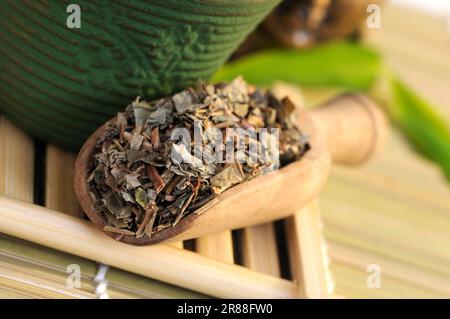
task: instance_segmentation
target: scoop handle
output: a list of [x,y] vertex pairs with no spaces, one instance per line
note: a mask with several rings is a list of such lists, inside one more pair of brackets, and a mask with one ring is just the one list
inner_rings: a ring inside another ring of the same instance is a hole
[[386,117],[373,101],[365,96],[357,94],[347,94],[339,97],[319,107],[311,112],[312,118],[321,135],[325,140],[334,163],[353,165],[363,163],[385,145],[388,133],[388,125]]

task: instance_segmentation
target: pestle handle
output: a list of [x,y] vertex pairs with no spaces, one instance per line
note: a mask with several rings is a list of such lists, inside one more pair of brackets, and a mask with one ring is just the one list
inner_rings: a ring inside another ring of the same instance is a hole
[[332,158],[333,162],[341,164],[359,164],[365,161],[378,151],[384,145],[387,138],[388,126],[386,118],[382,111],[377,107],[375,103],[365,96],[356,94],[349,94],[337,98],[327,103],[311,112],[313,120],[324,139],[327,145]]

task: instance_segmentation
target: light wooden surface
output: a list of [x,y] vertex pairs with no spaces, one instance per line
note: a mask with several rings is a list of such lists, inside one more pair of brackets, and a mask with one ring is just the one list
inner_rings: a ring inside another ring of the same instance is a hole
[[[286,220],[287,231],[291,269],[293,277],[299,284],[300,293],[309,298],[329,298],[333,292],[334,287],[331,275],[328,270],[328,259],[326,246],[323,238],[320,234],[322,233],[322,223],[320,217],[319,205],[316,199],[308,205]],[[312,247],[320,247],[320,249],[312,249]]]
[[30,202],[33,202],[34,184],[34,144],[31,138],[13,125],[4,117],[0,115],[0,194]]
[[73,172],[75,157],[73,154],[62,150],[52,145],[48,145],[46,149],[46,157],[45,202],[45,206],[53,210],[58,211],[77,217],[82,218],[83,214],[81,209],[78,204],[73,188]]
[[[15,296],[19,298],[95,298],[94,279],[97,267],[95,262],[27,242],[2,235],[0,235],[0,298],[10,298]],[[207,296],[164,283],[110,267],[106,275],[108,282],[108,295],[113,298],[203,298]],[[81,273],[81,287],[76,289],[69,287],[66,282],[68,276],[67,269],[68,265],[79,265]]]
[[182,241],[178,241],[178,242],[169,243],[168,245],[169,245],[176,248],[183,249],[183,243]]
[[[398,133],[392,136],[385,152],[364,167],[352,170],[342,167],[333,168],[329,181],[320,198],[325,228],[324,232],[330,247],[331,269],[336,285],[336,293],[351,297],[392,297],[396,296],[421,297],[427,295],[450,297],[448,289],[450,282],[450,234],[450,191],[443,177],[434,165],[420,158],[411,150]],[[372,263],[380,265],[385,282],[381,289],[369,289],[366,285],[367,272],[366,267]],[[392,269],[391,264],[397,265],[399,269],[409,270],[396,273],[387,269]],[[433,281],[440,282],[441,288],[432,290],[430,286]],[[424,284],[420,277],[430,278],[430,284]],[[364,259],[355,258],[364,255]],[[405,274],[415,274],[409,277]]]
[[243,257],[243,262],[245,266],[256,271],[279,277],[280,275],[280,269],[274,223],[268,223],[254,226],[243,229],[243,234],[242,243],[243,247],[242,251]]
[[[405,297],[414,298],[431,297],[450,298],[450,186],[435,165],[417,155],[409,146],[398,132],[394,132],[384,152],[360,169],[334,167],[320,200],[326,238],[329,245],[330,267],[335,283],[335,292],[342,296],[358,298],[394,298]],[[443,116],[450,122],[450,37],[443,22],[416,12],[385,6],[382,10],[382,29],[367,31],[367,41],[382,52],[391,66],[412,86],[427,99],[434,102]],[[365,283],[368,276],[367,267],[371,263],[381,267],[381,289],[369,289]]]
[[234,260],[233,243],[231,231],[226,230],[218,233],[202,237],[196,239],[196,251],[200,254],[207,257],[220,261],[233,264]]
[[12,199],[0,195],[0,232],[5,234],[12,235],[52,248],[70,252],[77,255],[146,276],[186,288],[204,292],[208,295],[225,298],[292,298],[298,296],[297,287],[293,282],[255,272],[242,267],[212,260],[195,253],[167,246],[159,245],[144,247],[137,247],[128,245],[112,240],[93,226],[92,223],[38,206]]

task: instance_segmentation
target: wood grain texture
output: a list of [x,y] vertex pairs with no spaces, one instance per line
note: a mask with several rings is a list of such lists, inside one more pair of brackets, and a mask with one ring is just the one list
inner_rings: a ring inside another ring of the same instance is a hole
[[46,168],[45,191],[45,206],[53,210],[65,213],[76,217],[83,218],[83,213],[77,201],[73,187],[73,170],[76,156],[72,153],[64,151],[53,145],[48,145],[46,149]]
[[328,262],[325,243],[323,239],[322,230],[322,226],[320,218],[320,213],[317,200],[314,201],[297,212],[293,216],[286,220],[286,225],[292,276],[299,286],[299,292],[303,298],[329,298],[333,292],[333,283],[328,268]]
[[29,202],[33,202],[34,184],[34,144],[31,138],[24,133],[9,122],[4,116],[0,114],[0,194]]
[[[324,233],[330,246],[331,268],[336,284],[336,292],[341,295],[355,297],[422,297],[428,295],[444,297],[450,296],[447,289],[450,276],[450,253],[448,249],[450,242],[448,231],[450,227],[450,190],[444,178],[433,164],[419,157],[407,145],[397,131],[387,146],[386,151],[364,167],[352,171],[342,167],[334,167],[328,183],[320,197],[325,229]],[[379,264],[386,282],[381,289],[368,289],[365,283],[367,264]],[[408,279],[394,269],[403,269],[403,267],[415,276]],[[429,282],[441,282],[431,290],[421,278],[430,278]],[[351,258],[357,255],[365,256],[365,265]]]
[[[382,273],[382,285],[381,290],[375,291],[368,291],[364,295],[380,296],[387,294],[394,298],[396,293],[400,293],[406,298],[423,298],[428,297],[441,298],[444,296],[450,296],[450,282],[447,276],[430,273],[406,263],[399,263],[392,259],[382,254],[375,254],[372,252],[364,250],[358,250],[343,244],[333,241],[330,245],[330,258],[334,261],[333,269],[344,276],[337,279],[339,284],[350,285],[363,291],[365,290],[362,284],[352,283],[352,276],[359,278],[363,278],[367,277],[367,265],[374,264],[380,265]],[[403,286],[402,291],[396,290]]]
[[112,240],[96,229],[92,223],[38,206],[5,197],[0,195],[0,232],[18,237],[59,250],[69,251],[73,254],[146,276],[159,279],[165,282],[204,293],[208,295],[224,298],[295,298],[298,294],[296,285],[292,282],[255,272],[240,266],[218,262],[195,253],[167,246],[160,245],[145,247],[137,247],[128,245]]
[[387,141],[388,135],[388,125],[386,117],[373,101],[365,96],[360,94],[349,94],[333,99],[320,107],[316,108],[312,111],[312,118],[315,124],[318,128],[318,132],[322,135],[334,163],[350,165],[361,164],[380,151]]
[[243,256],[243,264],[247,267],[253,270],[271,275],[276,277],[280,277],[280,268],[277,247],[275,232],[275,228],[273,223],[268,223],[245,228],[243,230],[242,244],[243,246],[242,252]]
[[227,263],[234,263],[234,259],[233,244],[232,235],[231,231],[226,230],[221,232],[206,236],[196,239],[196,251],[200,254],[216,260],[221,261]]
[[[97,270],[95,262],[62,252],[3,235],[0,235],[0,274],[7,274],[7,280],[12,284],[8,284],[10,291],[20,294],[25,294],[34,298],[41,298],[51,296],[58,298],[62,297],[75,298],[95,298],[94,278]],[[112,298],[203,298],[207,296],[164,283],[110,267],[107,272],[108,286],[108,295]],[[67,275],[67,266],[74,264],[79,265],[81,272],[81,285],[80,289],[74,289],[66,285]],[[1,298],[7,297],[7,293],[0,290]],[[4,289],[7,286],[2,284]]]
[[178,242],[169,243],[168,245],[169,245],[176,248],[183,249],[183,243],[182,241],[178,241]]

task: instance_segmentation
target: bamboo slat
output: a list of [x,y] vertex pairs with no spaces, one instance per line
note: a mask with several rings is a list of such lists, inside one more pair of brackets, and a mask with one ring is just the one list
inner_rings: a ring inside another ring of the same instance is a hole
[[167,244],[169,245],[176,248],[183,249],[183,242],[181,241],[177,242]]
[[19,268],[16,261],[13,268],[8,263],[6,265],[3,257],[0,261],[0,286],[9,288],[13,290],[24,291],[32,295],[36,298],[69,299],[86,299],[95,297],[94,294],[85,292],[79,289],[68,289],[64,280],[57,282],[52,278],[49,279],[40,277],[38,273],[30,273],[25,269]]
[[166,246],[135,247],[114,241],[96,229],[91,223],[44,208],[5,197],[0,195],[0,232],[18,237],[59,250],[68,251],[76,255],[95,260],[116,267],[186,288],[201,291],[212,296],[227,298],[292,298],[297,296],[297,288],[293,282],[258,273],[239,266],[219,262],[201,256],[195,253]]
[[212,235],[201,237],[196,240],[196,251],[200,254],[207,257],[220,261],[233,264],[234,262],[233,244],[232,235],[231,231],[223,231]]
[[48,145],[46,151],[46,175],[45,184],[46,188],[45,193],[45,206],[50,209],[68,214],[79,218],[83,218],[83,214],[78,204],[73,188],[73,170],[75,159],[75,155],[71,153],[62,150],[52,145]]
[[[394,281],[408,285],[411,285],[428,294],[438,296],[450,296],[450,280],[444,276],[437,276],[421,271],[421,269],[412,265],[398,263],[384,256],[366,252],[363,250],[352,249],[345,245],[333,242],[330,246],[331,257],[338,264],[344,265],[357,271],[363,276],[367,277],[367,265],[374,264],[380,265],[381,268],[382,280],[389,280]],[[365,281],[361,281],[359,286],[361,290],[367,288]],[[383,290],[389,291],[393,288],[382,284]],[[409,297],[414,297],[412,293]]]
[[[335,291],[340,295],[353,298],[448,298],[450,294],[449,287],[450,279],[450,237],[448,231],[450,227],[450,190],[442,175],[434,165],[416,155],[397,132],[393,132],[385,151],[377,158],[366,166],[352,170],[342,167],[333,168],[329,181],[320,197],[324,220],[326,238],[329,244],[330,266],[336,285]],[[370,263],[379,265],[381,272],[381,288],[371,289],[365,284],[369,274],[365,270]]]
[[24,291],[10,288],[5,286],[0,286],[0,295],[2,299],[28,299],[37,298],[34,296]]
[[28,136],[9,122],[5,117],[0,114],[0,194],[29,202],[33,202],[33,198],[34,186],[33,182],[34,172],[34,143]]
[[328,262],[325,251],[325,245],[322,235],[322,227],[320,219],[320,214],[317,201],[313,202],[298,212],[293,216],[286,220],[286,225],[290,256],[291,269],[293,277],[297,282],[302,296],[308,298],[329,298],[333,291],[333,284],[328,269]]
[[[9,290],[19,293],[30,293],[27,278],[32,277],[33,283],[41,283],[42,292],[36,289],[36,284],[32,287],[35,292],[32,297],[40,298],[56,287],[63,290],[69,290],[64,295],[70,295],[77,291],[91,298],[95,297],[93,279],[96,273],[96,266],[94,262],[72,255],[3,235],[0,235],[0,262],[2,266],[0,274],[3,273],[2,269],[18,271],[13,279],[20,284],[15,288]],[[207,296],[164,283],[110,267],[107,273],[108,287],[108,294],[112,298],[203,298]],[[77,264],[81,271],[81,289],[75,289],[65,286],[67,278],[67,265]],[[0,292],[1,298],[6,297]]]
[[272,223],[265,223],[267,224],[257,225],[243,229],[243,248],[242,252],[243,256],[243,264],[250,269],[271,275],[276,277],[280,277],[280,270],[274,224]]

